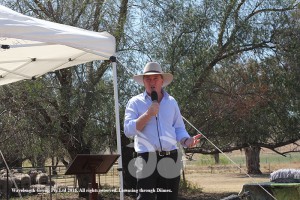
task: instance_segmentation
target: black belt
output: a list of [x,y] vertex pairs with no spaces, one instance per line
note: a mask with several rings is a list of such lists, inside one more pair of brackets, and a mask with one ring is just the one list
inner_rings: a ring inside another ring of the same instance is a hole
[[151,153],[155,153],[159,156],[164,157],[162,156],[167,156],[172,154],[177,153],[177,149],[173,149],[175,150],[167,151],[161,151],[151,152],[137,153],[138,156],[147,154]]

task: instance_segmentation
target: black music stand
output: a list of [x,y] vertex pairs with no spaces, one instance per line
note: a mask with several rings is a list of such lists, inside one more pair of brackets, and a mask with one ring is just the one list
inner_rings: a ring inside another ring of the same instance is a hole
[[[97,191],[98,187],[97,183],[96,182],[96,174],[103,174],[107,173],[112,166],[119,157],[119,155],[109,155],[87,154],[78,154],[69,166],[65,174],[66,175],[88,174],[90,174],[92,180],[91,187]],[[90,196],[90,200],[96,200],[97,198],[98,192],[92,192]]]

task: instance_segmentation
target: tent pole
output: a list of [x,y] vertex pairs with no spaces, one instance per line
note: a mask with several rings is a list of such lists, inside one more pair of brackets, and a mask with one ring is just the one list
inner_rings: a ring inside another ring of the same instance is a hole
[[112,61],[113,71],[113,82],[114,88],[115,112],[116,127],[117,139],[117,145],[118,153],[120,156],[118,159],[118,168],[120,184],[120,200],[124,200],[123,185],[123,175],[122,160],[121,141],[120,125],[119,110],[118,92],[117,81],[117,76],[116,61],[116,57],[112,56],[110,58],[111,63]]

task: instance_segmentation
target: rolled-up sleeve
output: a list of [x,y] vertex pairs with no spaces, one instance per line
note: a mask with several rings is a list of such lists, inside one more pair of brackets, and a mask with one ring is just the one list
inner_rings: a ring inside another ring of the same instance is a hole
[[138,116],[137,110],[136,110],[134,106],[134,102],[130,101],[127,104],[125,112],[124,127],[124,132],[127,137],[134,137],[137,133],[138,135],[138,130],[136,128],[136,123]]

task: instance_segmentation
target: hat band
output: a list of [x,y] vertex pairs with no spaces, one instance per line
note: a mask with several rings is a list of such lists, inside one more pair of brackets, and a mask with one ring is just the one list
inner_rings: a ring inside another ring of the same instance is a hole
[[151,71],[144,72],[144,74],[149,73],[155,72],[156,73],[161,73],[163,72],[153,70]]

